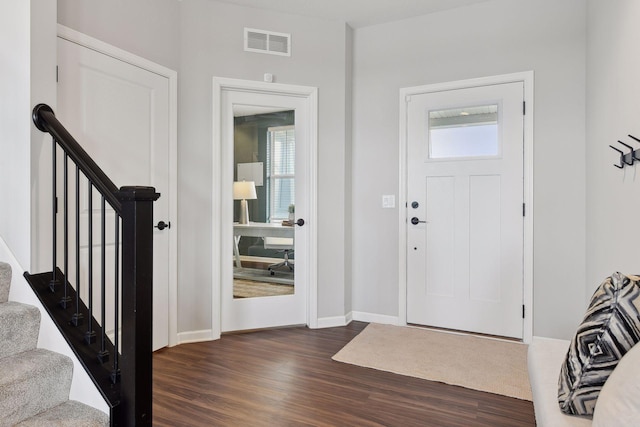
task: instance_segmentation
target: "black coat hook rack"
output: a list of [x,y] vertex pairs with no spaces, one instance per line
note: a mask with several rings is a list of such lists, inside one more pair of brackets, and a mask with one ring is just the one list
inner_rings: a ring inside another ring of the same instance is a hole
[[[612,145],[608,146],[619,153],[619,159],[618,163],[613,163],[616,168],[622,169],[626,166],[632,166],[636,161],[640,161],[640,149],[635,149],[630,145],[622,141],[618,140],[617,142],[625,148],[623,149],[618,148]],[[632,135],[627,135],[636,142],[640,143],[640,139]]]

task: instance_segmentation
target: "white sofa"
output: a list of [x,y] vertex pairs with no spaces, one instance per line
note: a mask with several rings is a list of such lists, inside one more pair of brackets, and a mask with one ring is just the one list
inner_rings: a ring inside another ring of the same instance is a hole
[[534,337],[528,351],[528,368],[537,425],[539,427],[591,426],[596,427],[640,427],[640,342],[632,347],[622,358],[605,383],[599,395],[594,413],[593,421],[586,418],[566,415],[560,411],[557,399],[560,368],[569,347],[569,341],[546,338]]
[[591,420],[586,418],[567,415],[561,412],[558,403],[558,382],[561,365],[565,359],[570,342],[566,340],[561,340],[548,338],[534,337],[528,349],[528,369],[534,406],[537,427],[574,427],[591,426]]
[[590,426],[595,427],[640,427],[640,343],[636,344],[624,355],[603,386],[599,396],[593,416],[593,423],[589,418],[566,415],[561,412],[558,403],[558,378],[560,374],[560,367],[563,362],[569,348],[569,341],[535,337],[529,347],[528,359],[529,371],[529,377],[538,427]]

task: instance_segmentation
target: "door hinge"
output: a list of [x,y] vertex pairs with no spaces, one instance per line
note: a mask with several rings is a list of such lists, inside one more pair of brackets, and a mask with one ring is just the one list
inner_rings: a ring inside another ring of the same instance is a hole
[[58,212],[58,197],[55,197],[55,205],[54,210],[56,215]]
[[526,115],[526,103],[527,102],[523,101],[523,115]]
[[522,212],[523,218],[526,214],[526,205],[524,202],[522,205]]
[[524,320],[525,316],[525,306],[523,303],[522,308],[522,317]]
[[59,82],[59,68],[60,67],[56,66],[56,83]]

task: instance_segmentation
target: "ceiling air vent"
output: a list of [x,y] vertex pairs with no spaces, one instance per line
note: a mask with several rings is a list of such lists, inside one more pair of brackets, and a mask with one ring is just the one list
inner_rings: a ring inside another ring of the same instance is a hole
[[291,56],[291,34],[279,33],[269,31],[246,28],[244,30],[244,49],[245,51],[271,54],[285,56]]

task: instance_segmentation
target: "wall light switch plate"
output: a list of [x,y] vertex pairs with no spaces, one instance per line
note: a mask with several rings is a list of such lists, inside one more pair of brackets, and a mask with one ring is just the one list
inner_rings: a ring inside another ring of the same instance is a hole
[[393,195],[383,195],[382,198],[382,207],[385,208],[395,208],[395,196]]

